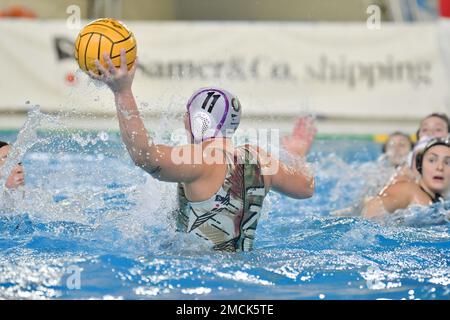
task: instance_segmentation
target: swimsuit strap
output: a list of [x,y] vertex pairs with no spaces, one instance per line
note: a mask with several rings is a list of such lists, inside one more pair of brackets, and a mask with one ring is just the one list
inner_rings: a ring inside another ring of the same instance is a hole
[[437,193],[436,193],[435,197],[431,197],[433,196],[425,190],[421,185],[419,185],[420,189],[427,194],[430,198],[433,204],[434,203],[438,203],[443,201],[444,200],[441,194]]

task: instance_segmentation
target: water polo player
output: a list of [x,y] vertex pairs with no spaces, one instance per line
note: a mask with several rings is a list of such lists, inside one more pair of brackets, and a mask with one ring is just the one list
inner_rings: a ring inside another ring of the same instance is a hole
[[[23,166],[19,163],[13,167],[6,181],[5,186],[9,189],[14,189],[25,184],[24,171]],[[3,166],[7,158],[10,151],[10,148],[9,144],[3,141],[0,141],[0,168]]]
[[[189,132],[190,144],[175,147],[154,144],[145,127],[139,113],[131,88],[137,64],[127,71],[125,52],[121,51],[121,67],[116,69],[108,55],[103,56],[109,68],[103,67],[97,60],[96,65],[101,75],[90,72],[91,77],[106,83],[114,93],[121,134],[123,140],[134,163],[159,180],[179,183],[178,191],[180,208],[177,218],[178,228],[186,232],[192,233],[211,244],[213,249],[227,251],[247,251],[252,249],[257,225],[263,201],[270,188],[294,198],[300,199],[311,197],[314,191],[314,178],[303,171],[292,167],[271,156],[260,147],[247,145],[234,148],[230,139],[239,125],[242,111],[238,98],[226,90],[215,88],[206,88],[196,91],[188,101],[185,119],[185,129]],[[202,161],[179,162],[179,157],[187,154],[193,155]],[[296,138],[292,136],[287,146],[292,146]],[[296,152],[296,147],[288,148],[290,152]]]
[[367,202],[363,211],[363,215],[368,218],[374,218],[379,217],[387,213],[392,213],[398,209],[403,209],[414,204],[427,206],[437,202],[443,201],[442,194],[448,191],[450,184],[450,141],[446,138],[433,138],[428,142],[423,151],[418,154],[416,158],[416,167],[420,175],[420,179],[416,181],[409,180],[396,182],[383,189],[378,196],[372,199]]

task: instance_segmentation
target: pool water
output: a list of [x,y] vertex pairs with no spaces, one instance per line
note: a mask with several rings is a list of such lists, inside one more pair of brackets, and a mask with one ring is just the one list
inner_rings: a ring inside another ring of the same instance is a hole
[[[405,218],[380,223],[370,222],[357,217],[335,217],[330,212],[355,204],[367,191],[370,180],[381,176],[374,162],[380,154],[380,146],[370,141],[352,140],[317,140],[308,159],[313,163],[316,175],[316,194],[309,200],[292,200],[273,192],[268,195],[258,228],[253,252],[223,253],[210,251],[190,235],[175,232],[171,211],[176,208],[174,184],[158,182],[132,164],[118,134],[109,132],[67,132],[63,130],[52,132],[41,131],[21,139],[27,185],[24,189],[10,196],[17,199],[13,206],[5,206],[0,214],[0,298],[9,299],[274,299],[450,299],[450,224],[440,219],[429,218],[432,213],[430,209],[416,208],[400,213]],[[0,139],[15,142],[18,132],[0,132]],[[438,214],[445,209],[437,207]]]

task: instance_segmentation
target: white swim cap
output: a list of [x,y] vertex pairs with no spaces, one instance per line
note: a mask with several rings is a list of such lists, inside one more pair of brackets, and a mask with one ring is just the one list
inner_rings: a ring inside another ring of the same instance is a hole
[[432,138],[433,137],[427,136],[422,136],[416,143],[412,151],[408,156],[408,162],[410,167],[413,168],[414,168],[415,164],[416,155],[424,149],[427,144]]
[[195,143],[199,143],[205,140],[216,137],[231,137],[239,126],[241,114],[241,106],[237,97],[225,90],[218,88],[202,88],[193,93],[189,100],[187,106],[192,137]]
[[419,141],[415,144],[413,151],[413,153],[415,153],[419,152],[423,150],[427,144],[433,137],[429,136],[422,136]]

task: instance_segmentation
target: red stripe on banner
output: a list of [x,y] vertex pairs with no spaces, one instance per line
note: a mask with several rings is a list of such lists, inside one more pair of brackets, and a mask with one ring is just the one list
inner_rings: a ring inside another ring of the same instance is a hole
[[439,6],[440,16],[443,17],[450,18],[450,0],[439,0]]

